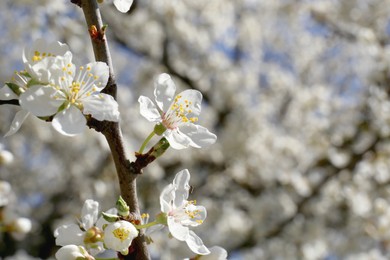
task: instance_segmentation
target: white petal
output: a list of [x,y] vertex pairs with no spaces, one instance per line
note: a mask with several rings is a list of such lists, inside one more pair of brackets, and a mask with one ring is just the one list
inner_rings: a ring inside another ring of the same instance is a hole
[[57,260],[67,260],[84,259],[88,259],[87,256],[88,256],[87,252],[82,246],[72,245],[67,245],[63,247],[62,247],[56,252],[55,256]]
[[140,104],[140,114],[148,120],[152,122],[160,122],[161,120],[161,116],[157,108],[153,102],[149,98],[144,96],[140,96],[138,100],[138,101]]
[[190,176],[189,170],[185,169],[176,174],[173,183],[175,187],[175,195],[174,204],[176,208],[181,207],[183,204],[188,198],[190,188],[189,184]]
[[169,143],[172,148],[180,150],[181,149],[188,148],[192,142],[190,138],[187,136],[183,134],[177,129],[171,130],[167,129],[163,134],[163,136],[167,139]]
[[189,231],[189,236],[187,237],[186,242],[190,249],[195,253],[201,255],[205,255],[210,254],[210,252],[207,247],[203,244],[203,242],[193,231]]
[[11,124],[11,126],[9,130],[5,135],[5,137],[15,134],[20,128],[23,123],[30,113],[26,110],[22,109],[22,110],[17,112]]
[[163,190],[160,195],[160,199],[161,211],[165,213],[168,213],[172,208],[171,203],[173,200],[175,195],[174,194],[175,188],[173,184],[168,184]]
[[121,13],[126,13],[130,8],[133,2],[133,0],[114,0],[114,4],[118,11],[123,12]]
[[86,120],[84,116],[79,109],[73,106],[70,106],[69,108],[62,111],[58,113],[57,114],[53,119],[52,124],[55,129],[63,135],[72,136],[82,133],[85,130],[86,126]]
[[208,129],[199,125],[196,125],[191,123],[187,123],[180,126],[179,129],[181,133],[188,137],[191,141],[190,145],[193,147],[198,148],[203,148],[215,143],[217,139],[216,135],[208,131]]
[[83,69],[78,70],[77,74],[75,78],[75,81],[80,82],[85,82],[85,84],[82,84],[80,91],[81,92],[85,93],[92,90],[93,86],[97,89],[93,91],[101,91],[107,84],[109,76],[109,68],[107,64],[103,62],[92,62],[83,66],[82,65]]
[[114,98],[110,95],[101,93],[100,94],[92,95],[87,97],[82,100],[84,109],[83,110],[83,114],[90,114],[96,119],[100,121],[104,120],[118,122],[119,118],[118,104]]
[[96,201],[89,199],[87,200],[86,200],[83,206],[81,216],[82,216],[81,221],[83,225],[84,229],[86,229],[86,230],[94,226],[98,218],[98,213],[99,203]]
[[173,100],[176,91],[176,87],[174,83],[169,75],[165,73],[159,75],[155,81],[155,88],[154,93],[157,104],[161,109],[162,111],[166,111],[170,106]]
[[50,116],[56,113],[59,107],[63,102],[54,98],[58,91],[53,88],[48,86],[35,85],[31,87],[21,94],[19,102],[22,108],[29,111],[36,116]]
[[189,110],[192,112],[187,115],[188,119],[189,118],[193,116],[197,116],[200,114],[201,110],[202,95],[200,91],[190,89],[182,92],[177,95],[181,97],[177,99],[177,100],[176,104],[183,107],[188,111]]
[[167,221],[169,230],[173,237],[174,237],[180,241],[184,241],[188,238],[189,234],[190,231],[188,227],[183,226],[180,222],[176,222],[174,218],[168,216]]
[[7,100],[18,99],[19,97],[6,85],[4,85],[4,86],[0,88],[0,100]]
[[56,245],[63,246],[71,244],[82,245],[83,243],[84,236],[84,232],[81,231],[78,225],[74,224],[68,224],[70,225],[65,225],[61,226],[55,230],[54,235],[56,238]]
[[202,256],[201,259],[204,260],[226,260],[228,256],[228,255],[227,251],[223,248],[219,246],[214,246],[210,248],[209,247],[210,253],[211,254],[204,256]]
[[45,53],[49,54],[56,56],[63,56],[65,53],[70,52],[68,47],[66,44],[59,42],[54,42],[48,43],[47,40],[43,39],[39,39],[35,41],[34,41],[32,45],[30,47],[26,47],[23,51],[23,62],[26,63],[33,63],[33,58],[35,54],[36,50],[37,51],[42,54]]

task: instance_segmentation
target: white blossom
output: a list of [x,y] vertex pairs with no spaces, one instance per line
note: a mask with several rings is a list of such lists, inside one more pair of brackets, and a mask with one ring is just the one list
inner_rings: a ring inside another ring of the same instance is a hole
[[206,210],[203,206],[197,206],[195,201],[188,201],[189,189],[190,189],[189,182],[190,176],[189,171],[185,169],[176,174],[173,183],[165,187],[160,196],[161,211],[167,214],[167,223],[169,230],[173,237],[174,237],[180,241],[185,241],[191,250],[196,253],[202,255],[210,254],[210,252],[199,237],[191,230],[188,228],[197,226],[203,223],[207,215]]
[[138,236],[138,231],[133,224],[127,221],[122,220],[114,222],[107,225],[104,230],[104,243],[107,248],[110,249],[121,252],[122,254],[127,255],[128,253],[128,248],[131,244],[133,239]]
[[162,125],[165,129],[163,134],[174,149],[183,149],[190,146],[200,148],[213,144],[217,138],[213,133],[211,133],[204,127],[194,124],[198,119],[201,109],[202,94],[196,90],[186,90],[175,96],[176,87],[170,76],[164,73],[158,76],[155,82],[155,87],[154,94],[157,107],[148,97],[142,96],[138,99],[140,106],[140,113],[148,120]]

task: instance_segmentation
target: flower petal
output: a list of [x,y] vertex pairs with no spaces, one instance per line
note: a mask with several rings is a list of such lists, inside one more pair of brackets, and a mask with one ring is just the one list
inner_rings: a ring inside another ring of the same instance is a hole
[[[92,62],[82,66],[81,66],[76,75],[75,80],[77,82],[83,82],[80,92],[86,93],[90,91],[101,91],[107,84],[109,76],[109,68],[107,64],[103,62]],[[95,90],[92,89],[95,87]]]
[[85,230],[89,229],[89,228],[93,227],[98,218],[98,213],[99,203],[96,201],[89,199],[87,200],[86,200],[83,206],[81,216],[82,216],[81,221]]
[[133,2],[133,0],[114,0],[114,4],[118,11],[123,12],[121,13],[125,13],[128,12]]
[[170,184],[164,188],[160,195],[160,199],[161,211],[165,213],[167,213],[172,209],[171,202],[174,199],[175,195],[174,190],[175,192],[175,188],[173,184]]
[[182,92],[177,95],[177,96],[181,98],[177,98],[176,105],[184,107],[187,111],[192,111],[186,116],[189,118],[193,116],[197,116],[200,114],[201,110],[202,95],[200,91],[190,89]]
[[53,119],[52,124],[55,129],[63,135],[72,136],[82,133],[85,130],[86,126],[86,120],[84,116],[79,109],[73,106],[70,106],[70,107],[58,113],[57,114]]
[[186,169],[183,170],[177,173],[174,179],[173,184],[175,188],[175,193],[174,204],[176,208],[180,207],[185,203],[188,198],[190,187],[189,185],[190,175],[189,171]]
[[205,255],[210,254],[210,252],[208,248],[204,245],[202,240],[192,231],[190,229],[189,234],[188,238],[187,236],[186,242],[190,249],[195,253],[201,255]]
[[4,86],[0,88],[0,100],[7,100],[18,99],[19,97],[6,85],[4,85]]
[[34,61],[33,57],[36,56],[37,52],[41,54],[46,53],[46,57],[48,53],[52,56],[62,56],[66,53],[68,52],[70,53],[68,46],[66,44],[59,42],[54,42],[48,43],[47,40],[43,39],[39,39],[35,41],[34,41],[32,45],[30,47],[26,47],[23,51],[23,62],[26,63],[33,63]]
[[101,93],[100,94],[94,95],[87,97],[82,100],[84,109],[83,110],[83,114],[90,114],[96,119],[100,121],[104,120],[118,122],[120,114],[118,110],[118,104],[114,98],[110,95]]
[[140,96],[138,100],[138,101],[140,104],[140,114],[148,120],[148,121],[153,122],[160,122],[161,120],[161,116],[157,108],[153,102],[149,98],[144,96]]
[[227,251],[223,248],[219,246],[214,246],[210,248],[209,247],[210,253],[210,254],[202,257],[202,260],[226,260],[228,256],[228,255]]
[[34,85],[21,94],[19,102],[22,108],[29,111],[36,116],[51,116],[57,112],[58,108],[64,101],[54,99],[54,97],[58,91],[53,88],[48,86]]
[[74,224],[70,224],[68,225],[63,225],[56,229],[54,233],[54,235],[56,238],[56,245],[63,246],[72,244],[81,245],[83,244],[84,234],[80,229],[78,225]]
[[217,139],[216,135],[208,131],[208,129],[199,125],[197,125],[190,123],[186,123],[188,124],[184,124],[179,127],[181,133],[189,138],[191,141],[190,145],[193,147],[198,148],[203,148],[215,143]]
[[172,148],[180,150],[181,149],[188,148],[192,142],[190,138],[179,131],[179,129],[169,130],[168,128],[163,134],[163,136],[167,139],[169,143]]
[[189,234],[190,231],[188,227],[183,226],[180,222],[176,222],[174,218],[169,216],[168,215],[167,221],[169,230],[173,237],[174,237],[180,241],[184,241],[188,238]]
[[61,260],[78,259],[88,259],[88,255],[89,256],[85,248],[81,246],[73,245],[67,245],[63,247],[62,247],[56,252],[55,256],[57,260]]
[[166,111],[170,106],[173,100],[176,91],[176,87],[174,83],[169,75],[165,73],[159,75],[155,81],[154,87],[155,87],[154,93],[157,104],[161,109],[162,111]]
[[20,128],[23,123],[30,113],[26,110],[22,109],[22,110],[17,112],[11,124],[11,126],[9,130],[5,135],[5,137],[15,134]]

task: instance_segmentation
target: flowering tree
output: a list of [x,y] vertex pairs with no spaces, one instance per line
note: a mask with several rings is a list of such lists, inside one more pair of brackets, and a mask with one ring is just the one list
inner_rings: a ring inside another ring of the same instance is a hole
[[[1,90],[0,124],[3,135],[0,162],[1,196],[2,226],[0,255],[27,258],[27,254],[41,258],[69,256],[87,258],[109,256],[148,256],[164,259],[186,258],[210,251],[203,259],[216,254],[226,258],[226,252],[213,244],[225,247],[231,258],[258,259],[388,259],[389,196],[388,129],[388,44],[389,32],[388,1],[269,1],[241,0],[189,1],[104,1],[97,6],[93,1],[73,1],[81,7],[64,0],[52,1],[4,0],[0,4],[3,37],[0,41],[3,53],[1,78],[6,84]],[[191,181],[187,178],[184,169],[190,169]]]

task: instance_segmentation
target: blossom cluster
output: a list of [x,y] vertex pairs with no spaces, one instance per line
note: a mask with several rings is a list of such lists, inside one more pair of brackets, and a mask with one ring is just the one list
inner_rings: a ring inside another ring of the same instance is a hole
[[149,234],[154,231],[167,226],[171,235],[178,240],[186,243],[191,251],[197,254],[197,257],[212,254],[213,259],[226,259],[227,253],[223,248],[217,247],[207,248],[202,241],[190,228],[201,225],[205,219],[207,214],[205,207],[196,205],[196,200],[188,200],[190,187],[189,182],[190,176],[189,171],[185,169],[177,173],[172,183],[166,186],[161,193],[160,197],[161,211],[153,222],[147,222],[148,217],[143,218],[142,224],[129,218],[129,208],[124,200],[120,197],[116,203],[116,207],[104,212],[99,216],[99,202],[92,200],[86,200],[83,207],[79,224],[69,224],[63,225],[56,229],[54,233],[57,245],[62,246],[56,253],[56,258],[60,260],[65,259],[94,259],[115,258],[117,254],[128,255],[133,239],[137,237],[139,233],[139,229],[146,228],[150,228],[151,232],[146,232]]
[[109,76],[109,69],[106,63],[100,62],[91,62],[76,69],[76,65],[72,61],[72,54],[67,45],[59,42],[48,43],[41,39],[34,42],[32,46],[24,49],[23,54],[24,71],[15,72],[13,79],[0,89],[0,100],[18,100],[21,110],[16,115],[6,136],[13,134],[19,129],[28,115],[32,114],[44,120],[51,121],[54,129],[64,135],[72,136],[83,132],[86,127],[87,120],[90,116],[98,120],[119,121],[118,105],[112,96],[100,92],[106,86]]

